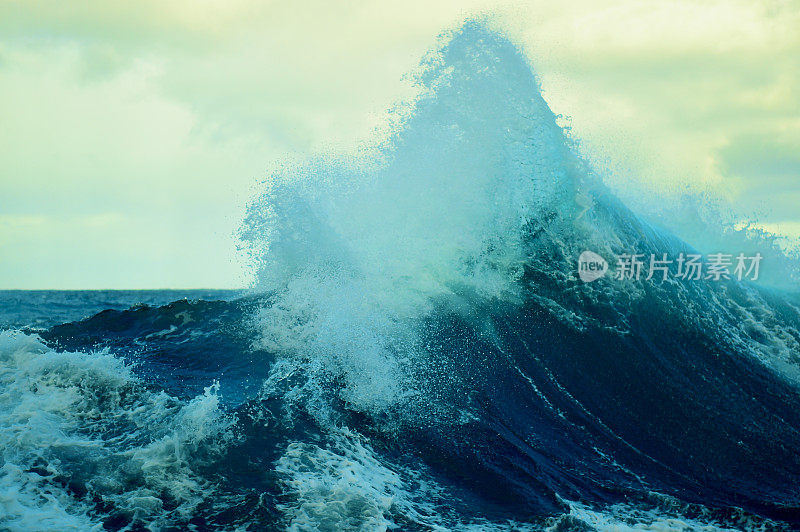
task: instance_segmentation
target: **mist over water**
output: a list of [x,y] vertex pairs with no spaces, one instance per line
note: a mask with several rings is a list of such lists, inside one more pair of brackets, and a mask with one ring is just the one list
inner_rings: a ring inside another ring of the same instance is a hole
[[466,25],[439,51],[428,56],[417,76],[421,96],[410,105],[399,106],[396,131],[384,142],[365,149],[364,160],[319,159],[271,178],[263,195],[251,204],[242,235],[260,261],[257,288],[273,295],[274,303],[261,316],[264,346],[270,350],[292,352],[347,371],[359,368],[350,402],[395,403],[412,390],[406,378],[425,357],[416,331],[420,321],[441,305],[459,306],[464,298],[509,301],[520,301],[519,280],[531,249],[526,241],[532,226],[547,226],[550,232],[562,231],[553,215],[563,216],[576,209],[576,193],[586,175],[540,94],[538,84],[525,57],[511,43],[474,22]]

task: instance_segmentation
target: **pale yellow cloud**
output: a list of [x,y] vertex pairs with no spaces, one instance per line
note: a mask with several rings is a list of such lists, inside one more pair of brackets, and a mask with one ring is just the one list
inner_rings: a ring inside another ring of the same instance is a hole
[[[759,175],[743,176],[733,171],[727,159],[732,152],[746,159],[763,161],[766,147],[774,143],[800,149],[800,60],[800,2],[712,2],[672,1],[653,4],[622,0],[595,7],[571,3],[557,8],[541,27],[530,26],[522,32],[541,74],[546,98],[555,111],[569,115],[575,135],[581,139],[590,158],[606,163],[610,170],[607,180],[632,202],[645,203],[649,193],[653,204],[665,201],[663,196],[693,188],[729,198],[745,217],[757,211],[782,218],[800,213],[783,208],[772,214],[752,200],[761,186]],[[800,167],[794,166],[794,179],[787,177],[787,183],[798,182]]]
[[[602,2],[410,2],[394,4],[369,2],[188,1],[162,2],[0,0],[0,216],[42,220],[42,226],[5,224],[0,253],[0,287],[69,287],[230,286],[243,283],[232,234],[255,182],[273,166],[320,150],[352,151],[382,123],[392,103],[415,91],[404,76],[436,42],[437,34],[474,13],[493,12],[493,22],[526,48],[542,81],[545,97],[557,113],[565,114],[591,160],[608,168],[607,182],[644,210],[665,202],[662,197],[689,186],[726,196],[746,214],[771,202],[775,210],[764,223],[800,219],[789,200],[799,193],[789,158],[769,190],[760,187],[759,167],[769,152],[800,148],[800,3],[793,1],[664,2],[656,4],[625,0]],[[65,228],[83,231],[87,236],[75,246]],[[59,270],[60,263],[81,264],[66,274]],[[642,190],[658,193],[657,201],[648,203]]]

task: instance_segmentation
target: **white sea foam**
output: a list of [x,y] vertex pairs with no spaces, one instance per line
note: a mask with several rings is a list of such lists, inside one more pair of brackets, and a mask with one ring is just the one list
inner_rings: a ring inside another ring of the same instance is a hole
[[552,524],[545,530],[549,532],[564,532],[575,530],[606,532],[638,532],[642,531],[661,532],[762,532],[768,530],[783,530],[778,524],[762,518],[757,518],[744,513],[729,516],[724,523],[714,518],[710,510],[699,506],[694,509],[692,518],[686,515],[687,505],[667,496],[652,493],[653,505],[633,505],[621,503],[599,508],[593,508],[577,502],[568,502],[569,513],[554,519]]
[[0,528],[11,530],[99,530],[111,511],[155,528],[188,518],[199,503],[213,495],[213,487],[191,468],[229,439],[233,419],[221,412],[215,386],[207,388],[204,394],[185,404],[162,392],[149,391],[122,361],[106,353],[57,352],[47,348],[37,337],[10,330],[0,332],[0,450],[4,462],[0,474]]
[[622,503],[595,508],[578,502],[563,501],[568,511],[561,515],[530,522],[511,520],[499,521],[455,515],[446,510],[449,494],[433,480],[424,467],[413,469],[388,462],[374,451],[367,440],[353,431],[341,428],[330,432],[324,443],[296,442],[290,444],[275,466],[284,490],[281,507],[286,519],[286,529],[294,531],[315,530],[319,531],[360,530],[380,531],[409,528],[437,531],[480,532],[522,531],[537,532],[732,532],[739,530],[754,532],[779,529],[778,524],[743,513],[729,515],[724,523],[715,518],[710,510],[700,506],[693,507],[689,517],[687,505],[669,497],[652,493],[652,504],[635,505]]
[[321,159],[269,179],[264,195],[252,203],[242,234],[259,264],[258,287],[274,295],[260,316],[263,348],[301,359],[308,373],[340,382],[342,398],[355,408],[367,413],[383,413],[404,403],[408,409],[409,398],[425,397],[418,378],[428,359],[414,327],[437,304],[448,301],[457,309],[464,296],[515,301],[520,297],[518,281],[528,251],[524,240],[532,222],[544,226],[544,218],[573,204],[580,166],[543,98],[525,56],[508,41],[473,22],[460,29],[440,52],[429,57],[420,75],[421,96],[399,120],[399,128],[387,142],[367,151],[357,163]]

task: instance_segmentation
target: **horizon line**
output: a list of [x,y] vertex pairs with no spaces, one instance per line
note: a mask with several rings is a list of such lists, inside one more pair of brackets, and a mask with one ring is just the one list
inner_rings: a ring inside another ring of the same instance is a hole
[[14,291],[18,292],[35,291],[205,291],[224,291],[247,290],[251,287],[237,287],[211,288],[207,287],[193,288],[182,287],[180,288],[0,288],[0,292],[10,292]]

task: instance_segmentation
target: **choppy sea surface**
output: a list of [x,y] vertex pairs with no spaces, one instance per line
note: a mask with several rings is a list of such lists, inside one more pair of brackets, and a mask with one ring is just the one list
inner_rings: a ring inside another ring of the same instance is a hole
[[251,203],[240,235],[255,264],[256,285],[247,291],[0,291],[0,530],[664,530],[800,530],[800,299],[796,294],[733,279],[716,282],[603,278],[587,284],[578,279],[576,258],[586,249],[608,258],[628,252],[677,255],[693,247],[649,223],[618,201],[578,156],[542,97],[528,61],[514,45],[478,23],[467,23],[426,59],[418,76],[420,97],[403,109],[395,131],[365,162],[324,158],[273,177]]

